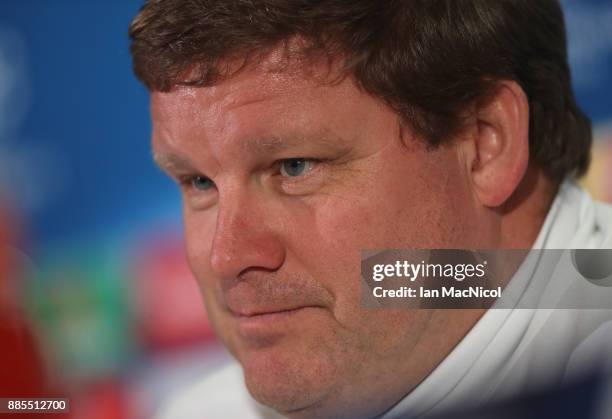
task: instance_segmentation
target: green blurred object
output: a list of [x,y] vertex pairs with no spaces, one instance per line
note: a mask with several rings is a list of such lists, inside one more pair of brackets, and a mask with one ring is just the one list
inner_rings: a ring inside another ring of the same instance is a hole
[[127,303],[127,279],[118,252],[105,252],[98,249],[72,251],[61,252],[65,257],[54,254],[49,263],[42,263],[42,269],[28,281],[25,291],[27,308],[32,320],[34,330],[40,340],[44,357],[48,360],[53,375],[62,382],[77,383],[118,375],[129,365],[135,354],[135,347],[132,316]]

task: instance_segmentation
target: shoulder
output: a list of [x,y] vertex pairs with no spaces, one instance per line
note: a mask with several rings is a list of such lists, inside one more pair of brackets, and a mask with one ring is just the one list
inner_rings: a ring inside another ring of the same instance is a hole
[[602,248],[612,248],[612,205],[606,203],[600,202],[595,202],[595,212],[596,224],[602,238]]
[[248,419],[259,419],[263,417],[259,405],[251,398],[245,386],[240,365],[234,362],[208,376],[180,393],[170,398],[155,415],[153,419],[192,419],[234,417]]
[[[612,319],[602,323],[579,344],[573,352],[569,360],[566,372],[566,379],[571,379],[578,377],[586,371],[600,371],[605,370],[612,374],[612,361],[609,354],[612,353]],[[612,312],[608,311],[609,317],[612,317]]]

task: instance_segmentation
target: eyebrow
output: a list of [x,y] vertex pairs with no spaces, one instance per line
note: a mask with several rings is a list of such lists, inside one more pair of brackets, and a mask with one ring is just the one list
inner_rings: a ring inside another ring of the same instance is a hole
[[[245,150],[250,153],[264,155],[270,155],[301,144],[310,144],[329,148],[342,150],[346,148],[347,142],[341,137],[331,133],[327,130],[318,134],[281,136],[265,136],[246,141],[242,144]],[[172,153],[160,153],[153,151],[152,156],[156,165],[165,171],[180,170],[194,170],[195,165],[185,156]]]
[[180,155],[175,154],[171,153],[160,153],[153,151],[152,156],[153,160],[157,166],[161,169],[165,171],[175,169],[187,169],[192,170],[194,166],[189,159]]

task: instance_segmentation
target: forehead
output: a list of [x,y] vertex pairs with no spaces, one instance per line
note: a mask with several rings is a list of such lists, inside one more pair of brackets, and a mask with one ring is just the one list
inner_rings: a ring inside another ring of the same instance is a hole
[[[323,92],[335,86],[350,84],[352,88],[355,83],[341,83],[345,77],[336,63],[327,60],[309,61],[290,57],[278,47],[257,61],[246,65],[242,62],[231,62],[226,64],[229,76],[210,86],[202,87],[177,84],[169,93],[159,92],[152,92],[151,96],[153,116],[154,119],[165,117],[179,106],[187,107],[195,105],[214,105],[216,110],[222,108],[226,110],[253,103],[273,99],[291,98],[292,101],[309,98],[315,95],[323,98]],[[348,93],[350,89],[333,89],[335,94]],[[184,76],[185,81],[192,79],[191,74]]]
[[178,86],[168,93],[156,92],[151,93],[151,107],[153,123],[153,148],[165,148],[173,145],[184,149],[186,135],[195,141],[207,140],[217,146],[228,143],[220,140],[240,140],[243,146],[249,143],[243,139],[259,139],[272,145],[279,139],[269,135],[277,131],[297,139],[301,133],[320,134],[329,133],[331,137],[345,134],[347,125],[358,130],[368,120],[376,119],[377,111],[386,107],[378,100],[362,92],[351,77],[340,77],[339,71],[327,62],[314,63],[301,67],[299,62],[287,63],[272,52],[260,62],[242,69],[230,77],[213,86],[208,87]]

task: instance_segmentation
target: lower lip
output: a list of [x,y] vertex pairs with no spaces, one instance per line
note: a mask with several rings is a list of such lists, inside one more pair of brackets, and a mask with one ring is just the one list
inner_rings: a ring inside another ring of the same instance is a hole
[[236,316],[239,327],[243,333],[247,334],[268,331],[273,328],[282,327],[285,323],[295,321],[299,315],[304,314],[309,311],[317,308],[315,307],[301,307],[296,309],[267,313],[260,314],[249,316]]

